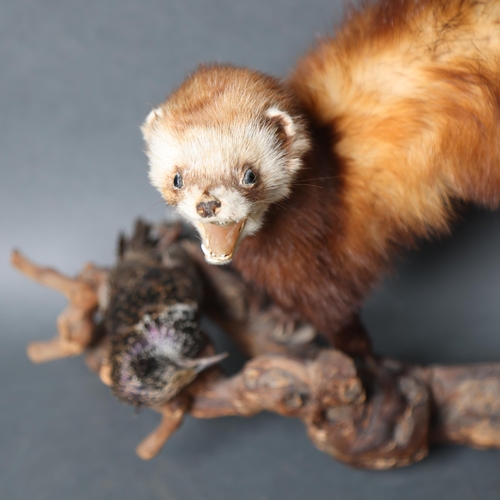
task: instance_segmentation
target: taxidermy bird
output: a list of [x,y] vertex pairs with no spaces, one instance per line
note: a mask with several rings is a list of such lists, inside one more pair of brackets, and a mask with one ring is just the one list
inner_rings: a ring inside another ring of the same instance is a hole
[[500,0],[381,0],[365,2],[361,8],[352,8],[333,36],[323,38],[298,64],[285,81],[255,71],[228,65],[204,65],[197,69],[169,98],[150,113],[143,126],[150,166],[150,180],[167,202],[198,229],[207,262],[218,264],[233,262],[244,278],[265,289],[288,317],[308,320],[336,346],[351,353],[370,350],[357,319],[364,299],[400,250],[414,245],[419,239],[446,232],[454,216],[456,202],[472,202],[494,209],[500,202]]
[[105,315],[105,326],[111,341],[111,384],[114,394],[124,402],[138,406],[158,406],[169,400],[195,379],[200,372],[222,360],[227,354],[203,357],[203,352],[210,342],[199,326],[199,306],[201,299],[201,284],[193,263],[187,256],[180,244],[172,242],[172,231],[166,233],[167,242],[153,237],[151,227],[140,221],[136,224],[135,235],[129,240],[121,236],[118,264],[110,271],[107,304]]

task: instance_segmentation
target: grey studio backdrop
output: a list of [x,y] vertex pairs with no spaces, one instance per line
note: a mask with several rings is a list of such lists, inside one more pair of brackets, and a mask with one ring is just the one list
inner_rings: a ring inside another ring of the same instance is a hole
[[[200,61],[234,62],[283,76],[319,33],[326,33],[343,8],[334,0],[76,0],[54,1],[0,0],[0,327],[0,496],[1,500],[198,499],[441,499],[500,499],[500,451],[475,451],[460,447],[434,447],[430,457],[410,468],[376,473],[350,469],[316,450],[309,441],[300,422],[265,413],[251,419],[231,418],[203,421],[188,419],[156,459],[144,463],[134,455],[134,447],[156,424],[159,416],[146,410],[135,419],[132,410],[113,399],[108,389],[88,372],[81,359],[69,359],[38,366],[31,365],[24,354],[27,341],[51,337],[55,331],[55,318],[66,303],[60,295],[37,286],[8,268],[8,254],[15,245],[36,260],[75,274],[85,261],[112,264],[117,231],[129,229],[136,215],[158,220],[166,213],[159,196],[148,183],[139,126],[152,105],[160,102]],[[366,304],[363,315],[379,352],[409,361],[453,363],[500,359],[500,214],[467,209],[460,224],[453,226],[453,237],[422,245],[422,251],[408,254]],[[235,371],[242,359],[234,353],[224,366]],[[225,339],[218,337],[220,348],[227,348]]]

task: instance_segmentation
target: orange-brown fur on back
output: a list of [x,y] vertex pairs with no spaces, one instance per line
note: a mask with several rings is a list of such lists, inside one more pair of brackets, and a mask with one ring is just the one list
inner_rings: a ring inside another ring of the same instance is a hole
[[[284,86],[287,101],[291,92],[307,124],[312,146],[303,157],[303,165],[293,180],[291,194],[285,199],[270,205],[261,229],[241,240],[233,261],[245,278],[261,285],[285,309],[299,312],[334,341],[339,332],[351,324],[366,295],[388,265],[398,249],[413,245],[418,239],[446,231],[457,201],[475,202],[493,208],[500,203],[500,0],[477,2],[469,0],[382,0],[351,11],[334,37],[323,40],[301,60]],[[221,67],[219,71],[230,79],[234,68]]]
[[496,208],[500,195],[500,2],[446,1],[407,1],[384,1],[353,13],[334,38],[324,40],[300,61],[288,82],[306,106],[316,130],[315,148],[285,208],[277,207],[269,214],[267,226],[251,239],[244,239],[236,256],[236,263],[246,277],[262,283],[285,308],[301,310],[323,331],[333,336],[350,321],[370,288],[386,267],[397,248],[413,244],[415,239],[446,230],[455,200],[473,201]]

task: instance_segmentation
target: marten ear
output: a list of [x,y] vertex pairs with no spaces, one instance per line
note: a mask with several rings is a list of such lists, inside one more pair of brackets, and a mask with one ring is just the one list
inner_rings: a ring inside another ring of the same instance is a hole
[[300,167],[300,158],[310,147],[310,142],[304,122],[299,116],[293,117],[276,107],[270,107],[265,113],[267,119],[272,121],[274,126],[278,128],[278,137],[282,145],[286,147],[291,158],[289,161],[289,167],[293,169]]
[[141,127],[142,134],[145,141],[149,141],[154,124],[158,118],[163,116],[163,110],[160,108],[155,108],[148,114],[144,122]]
[[278,130],[278,136],[281,142],[288,140],[293,140],[297,132],[297,130],[293,120],[291,116],[285,112],[280,110],[276,107],[271,107],[265,111],[265,116],[273,122],[276,126]]

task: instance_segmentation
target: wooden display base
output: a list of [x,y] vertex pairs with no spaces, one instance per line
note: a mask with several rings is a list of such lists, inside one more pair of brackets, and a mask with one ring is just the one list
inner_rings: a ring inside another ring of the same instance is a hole
[[[178,429],[186,413],[198,418],[211,418],[233,415],[251,416],[263,410],[302,419],[311,440],[319,449],[352,466],[373,469],[386,469],[407,465],[426,457],[431,442],[464,444],[479,448],[500,448],[500,363],[421,367],[371,355],[354,359],[338,350],[320,347],[311,325],[291,323],[285,327],[279,313],[260,295],[229,270],[206,265],[196,243],[183,239],[182,246],[196,263],[204,279],[207,298],[203,310],[224,329],[251,359],[236,376],[227,378],[216,367],[204,372],[171,401],[153,409],[161,413],[162,419],[157,428],[140,443],[136,451],[141,458],[150,459],[156,455],[171,435]],[[35,266],[18,252],[12,254],[12,264],[30,278],[59,291],[68,297],[70,303],[57,320],[59,335],[55,340],[30,344],[27,352],[32,361],[41,362],[84,353],[88,366],[99,374],[104,383],[110,384],[109,339],[95,320],[97,308],[106,308],[102,298],[108,274],[105,269],[87,264],[77,278],[71,279],[54,270]]]

